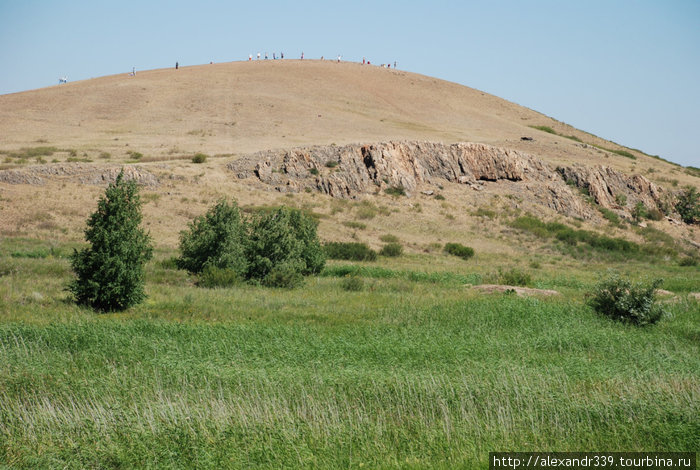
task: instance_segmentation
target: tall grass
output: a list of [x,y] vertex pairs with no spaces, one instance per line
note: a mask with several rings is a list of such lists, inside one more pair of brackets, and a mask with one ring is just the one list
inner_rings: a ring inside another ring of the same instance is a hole
[[[199,289],[185,273],[172,269],[165,250],[147,268],[147,302],[125,313],[97,315],[66,302],[62,287],[70,277],[67,260],[59,257],[10,257],[9,252],[41,248],[39,243],[1,240],[0,253],[0,466],[27,468],[309,468],[484,467],[492,449],[629,450],[672,449],[691,452],[698,449],[700,402],[700,310],[696,301],[680,298],[666,306],[670,314],[651,328],[639,329],[596,315],[581,299],[599,267],[562,274],[538,270],[538,283],[567,287],[570,296],[548,300],[477,294],[461,286],[481,280],[478,273],[438,272],[407,270],[358,265],[331,265],[302,289],[289,291],[246,285],[223,289]],[[698,284],[700,274],[680,266],[657,266],[683,292]],[[341,287],[348,274],[364,279],[362,291],[346,291]]]

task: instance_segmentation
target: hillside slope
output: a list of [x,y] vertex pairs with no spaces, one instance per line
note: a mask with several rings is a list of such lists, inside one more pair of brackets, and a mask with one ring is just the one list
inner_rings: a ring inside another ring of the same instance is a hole
[[[613,149],[620,147],[565,125],[534,111],[468,87],[413,73],[347,62],[280,60],[227,63],[148,71],[104,77],[25,92],[0,96],[0,151],[32,146],[38,141],[87,153],[107,151],[119,159],[131,150],[153,157],[200,151],[210,154],[237,154],[277,148],[394,140],[417,140],[446,142],[472,141],[521,150],[555,162],[583,161],[610,165],[631,172],[633,161],[566,138],[546,133],[527,126],[548,126],[563,135],[574,136],[587,143]],[[535,141],[520,141],[523,136],[533,137]]]
[[[254,159],[257,152],[279,151],[310,146],[340,147],[351,144],[412,141],[453,143],[476,142],[534,157],[552,169],[560,165],[611,168],[626,175],[641,174],[671,193],[684,184],[698,184],[683,168],[603,140],[524,107],[465,86],[399,70],[328,61],[265,61],[214,64],[122,74],[0,96],[0,157],[4,156],[0,186],[2,234],[81,239],[81,227],[103,186],[127,160],[137,164],[128,171],[146,183],[146,219],[161,243],[173,246],[179,230],[221,196],[233,197],[246,206],[288,203],[326,213],[320,228],[325,237],[342,240],[354,234],[342,223],[352,223],[363,211],[358,205],[344,206],[314,194],[282,195],[269,185],[240,180],[227,168],[233,161]],[[521,211],[521,197],[510,183],[489,185],[488,191],[477,192],[446,180],[442,193],[448,202],[440,202],[419,193],[402,201],[382,194],[368,196],[384,215],[362,223],[368,226],[363,238],[375,244],[383,232],[396,231],[420,251],[434,240],[482,237],[485,251],[507,253],[515,249],[503,224],[492,222],[485,228],[478,210]],[[699,241],[697,233],[662,220],[654,224],[676,237]],[[545,218],[569,213],[555,200],[542,208]],[[594,206],[573,214],[591,213],[593,229],[603,221]],[[189,162],[197,151],[211,156],[203,166]],[[42,146],[50,149],[45,156],[24,150]],[[613,225],[607,231],[640,239]],[[534,128],[546,125],[553,133]]]

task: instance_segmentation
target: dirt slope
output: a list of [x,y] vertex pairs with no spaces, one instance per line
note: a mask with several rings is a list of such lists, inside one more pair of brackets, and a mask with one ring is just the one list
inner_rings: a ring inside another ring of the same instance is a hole
[[[574,141],[533,129],[528,125],[546,125],[563,134],[577,136],[586,142],[613,148],[618,147],[564,125],[531,110],[464,86],[408,72],[352,63],[337,63],[329,61],[269,60],[216,64],[139,72],[105,77],[20,93],[0,96],[0,151],[35,145],[37,141],[85,152],[108,151],[116,158],[125,157],[128,150],[138,151],[149,157],[182,154],[199,151],[210,154],[236,154],[296,146],[396,140],[420,140],[450,143],[462,141],[483,143],[522,150],[540,157],[563,163],[581,159],[630,171],[632,162]],[[534,137],[534,141],[520,141],[523,136]]]

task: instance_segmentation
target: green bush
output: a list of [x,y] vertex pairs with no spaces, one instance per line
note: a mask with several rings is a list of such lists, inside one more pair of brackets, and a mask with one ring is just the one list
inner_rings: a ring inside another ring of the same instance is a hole
[[458,243],[446,243],[444,247],[444,252],[461,258],[466,260],[474,256],[474,249],[470,247],[465,246]]
[[75,250],[71,257],[71,266],[77,278],[69,284],[68,289],[79,304],[86,305],[100,311],[113,311],[124,310],[140,302],[145,298],[144,285],[144,265],[152,256],[152,248],[150,238],[140,227],[141,219],[141,204],[136,183],[132,181],[124,181],[123,169],[114,182],[109,185],[104,196],[99,199],[97,210],[88,218],[85,236],[90,246],[79,251]]
[[263,280],[272,272],[274,267],[285,265],[273,276],[281,276],[286,274],[289,269],[296,269],[302,275],[314,274],[321,271],[325,263],[325,255],[318,240],[316,222],[310,217],[297,209],[281,207],[273,211],[256,214],[250,223],[249,232],[249,240],[246,251],[248,264],[247,278]]
[[641,202],[637,202],[633,208],[631,214],[634,220],[638,222],[648,217],[648,211],[645,205]]
[[242,276],[247,272],[248,264],[245,253],[246,237],[245,227],[236,203],[222,199],[213,206],[205,215],[197,217],[189,226],[188,230],[180,233],[180,256],[176,261],[179,268],[196,274],[202,272],[206,266],[210,265],[222,269],[230,269]]
[[134,160],[139,160],[143,158],[143,154],[139,152],[133,151],[128,151],[127,154]]
[[208,157],[208,155],[201,153],[196,153],[192,158],[192,162],[198,164],[204,163],[207,159]]
[[700,193],[698,193],[696,188],[689,186],[677,196],[677,201],[675,207],[682,219],[687,224],[695,224],[700,223]]
[[647,218],[650,220],[657,221],[663,220],[664,216],[664,215],[661,211],[656,208],[653,208],[648,210],[647,214]]
[[584,243],[596,249],[614,252],[631,253],[636,253],[640,251],[640,245],[621,238],[613,238],[597,234],[593,232],[584,230],[577,230],[560,223],[554,222],[545,223],[532,216],[521,216],[510,223],[511,227],[530,232],[541,238],[553,237],[567,245],[575,247],[579,243]]
[[352,242],[328,242],[323,246],[327,259],[363,261],[375,261],[377,258],[377,253],[364,243]]
[[698,264],[698,260],[697,258],[688,256],[689,257],[685,257],[679,261],[679,265],[685,267],[693,266],[697,266]]
[[531,281],[531,275],[525,271],[518,268],[512,268],[507,271],[502,271],[499,267],[498,283],[502,285],[524,286],[528,285]]
[[267,287],[292,289],[303,285],[304,281],[302,273],[303,268],[299,262],[289,261],[273,266],[271,269],[262,280],[262,284]]
[[330,168],[334,168],[338,165],[338,161],[332,160],[328,160],[325,164],[326,167]]
[[597,312],[613,319],[638,325],[653,324],[660,320],[664,313],[663,309],[655,302],[655,290],[661,284],[662,280],[654,280],[649,285],[635,284],[617,275],[613,275],[597,284],[588,302],[591,307]]
[[364,281],[361,277],[355,276],[347,276],[342,279],[341,284],[342,289],[346,291],[353,292],[358,292],[364,290]]
[[612,224],[616,226],[620,224],[620,219],[618,215],[614,212],[608,209],[604,208],[599,208],[599,210],[605,219],[609,221]]
[[403,186],[399,185],[400,186],[392,186],[388,188],[385,190],[386,194],[394,196],[405,196],[406,194],[405,189]]
[[397,243],[400,241],[398,237],[392,234],[385,234],[379,237],[382,242],[389,243]]
[[397,243],[388,243],[381,249],[379,254],[386,257],[396,257],[401,256],[403,252],[403,248],[401,244]]
[[197,283],[198,286],[207,288],[230,287],[240,283],[242,279],[240,273],[230,268],[220,268],[208,263],[200,274]]
[[310,170],[309,168],[309,173],[313,175],[319,175],[319,172],[317,168],[311,168]]

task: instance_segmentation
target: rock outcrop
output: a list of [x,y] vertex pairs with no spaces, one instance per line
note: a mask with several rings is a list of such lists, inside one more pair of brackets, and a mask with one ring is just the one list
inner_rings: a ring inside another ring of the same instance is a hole
[[556,168],[567,183],[588,191],[589,194],[597,204],[606,209],[625,211],[632,208],[640,202],[648,209],[657,209],[665,204],[668,196],[663,189],[651,182],[643,176],[639,175],[628,176],[609,167],[597,166],[590,168],[579,165],[569,167],[562,167]]
[[144,169],[129,165],[123,166],[98,167],[85,163],[62,163],[36,166],[19,169],[4,170],[0,171],[0,183],[19,184],[44,185],[47,178],[56,178],[84,184],[104,185],[114,181],[123,168],[125,180],[135,180],[139,185],[152,187],[158,185],[157,177]]
[[[581,166],[554,169],[537,158],[522,152],[476,143],[460,143],[449,145],[426,142],[390,142],[361,145],[333,146],[319,146],[279,151],[260,152],[232,162],[227,166],[240,178],[254,177],[282,192],[296,192],[304,190],[314,190],[339,198],[354,198],[361,194],[376,193],[390,187],[402,187],[409,195],[423,186],[450,182],[467,185],[476,190],[481,190],[483,181],[502,182],[527,198],[565,215],[590,219],[598,213],[583,198],[578,188],[587,188],[590,194],[601,207],[617,209],[623,217],[629,215],[628,211],[640,200],[649,208],[659,208],[665,197],[663,190],[641,176],[627,176],[612,169],[603,167],[588,168]],[[617,201],[627,200],[627,206],[622,206]]]

